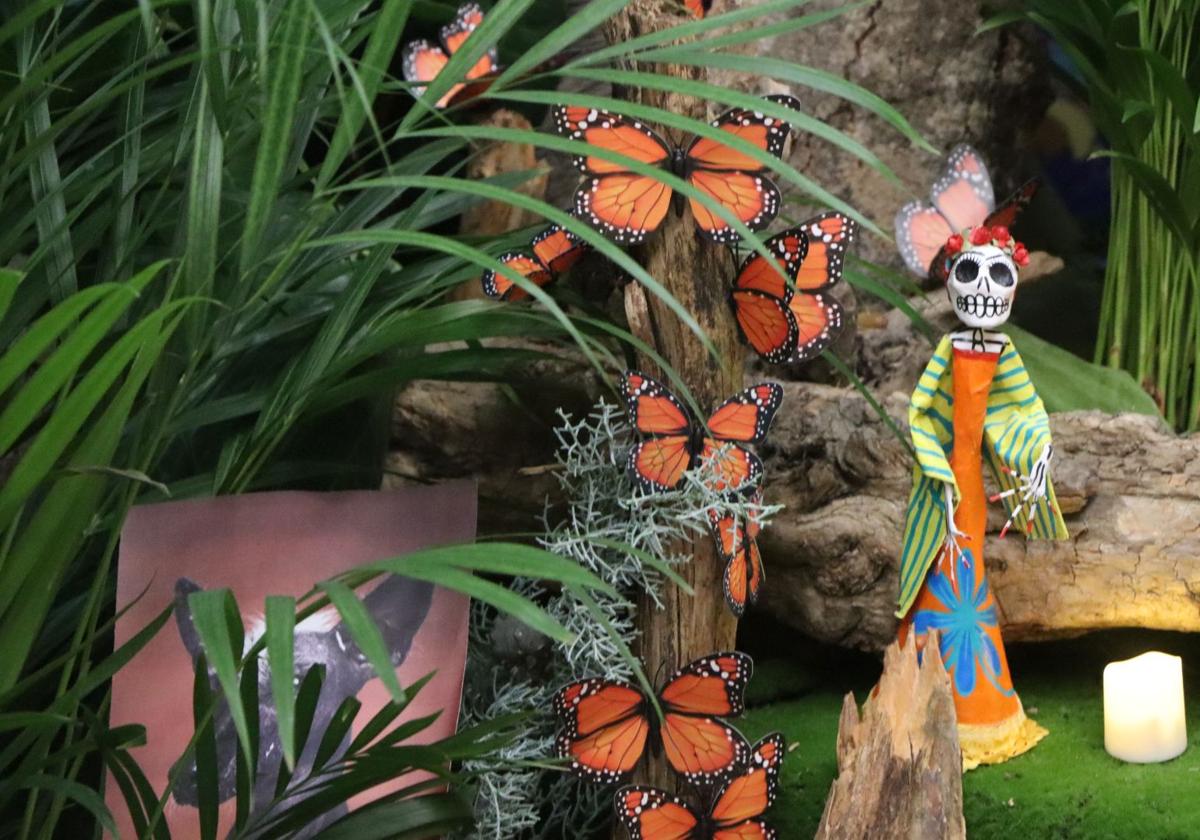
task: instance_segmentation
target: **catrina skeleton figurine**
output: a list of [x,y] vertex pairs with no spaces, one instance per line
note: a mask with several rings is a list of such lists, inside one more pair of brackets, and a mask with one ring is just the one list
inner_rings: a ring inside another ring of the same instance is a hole
[[1013,686],[1000,633],[996,600],[990,589],[983,556],[987,509],[982,466],[985,460],[1002,490],[989,500],[1003,502],[1008,516],[1001,537],[1014,525],[1030,538],[1059,539],[1068,537],[1049,478],[1052,450],[1047,414],[1009,337],[996,330],[1008,320],[1018,281],[1018,268],[1028,263],[1028,251],[1001,225],[990,225],[985,221],[949,238],[939,254],[939,275],[946,277],[946,292],[963,327],[943,337],[919,380],[909,407],[909,423],[917,460],[905,521],[899,598],[900,640],[916,632],[920,649],[928,632],[938,631],[941,652],[954,693],[964,768],[1005,761],[1030,749],[1047,731],[1026,716]]

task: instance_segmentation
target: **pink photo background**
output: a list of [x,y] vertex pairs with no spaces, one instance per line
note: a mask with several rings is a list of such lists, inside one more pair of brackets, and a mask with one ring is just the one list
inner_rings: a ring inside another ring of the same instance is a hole
[[[318,494],[294,492],[267,493],[141,506],[131,511],[121,535],[116,603],[119,610],[147,591],[116,625],[116,643],[119,647],[154,618],[172,599],[176,579],[187,576],[205,589],[228,587],[234,592],[248,630],[254,617],[263,615],[266,595],[303,595],[313,584],[356,566],[436,545],[473,541],[476,527],[476,489],[472,482],[456,482],[437,486]],[[148,744],[132,752],[157,792],[165,787],[169,768],[178,759],[192,734],[192,666],[173,617],[114,680],[110,724],[144,723]],[[456,726],[466,655],[469,601],[465,596],[436,588],[427,617],[397,673],[402,687],[433,671],[438,672],[401,717],[401,721],[442,711],[439,720],[413,740],[422,744],[450,735]],[[173,836],[182,840],[200,836],[196,810],[171,801],[166,812]],[[376,678],[357,695],[363,704],[357,722],[366,721],[388,701],[387,691]],[[123,837],[133,836],[133,826],[118,789],[109,781],[106,799]],[[350,801],[352,809],[401,785],[399,780]],[[222,804],[222,834],[232,825],[233,800]]]

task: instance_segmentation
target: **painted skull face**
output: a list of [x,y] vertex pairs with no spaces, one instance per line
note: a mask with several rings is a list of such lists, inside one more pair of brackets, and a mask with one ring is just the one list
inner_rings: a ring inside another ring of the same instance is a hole
[[951,265],[946,287],[948,296],[960,321],[970,328],[994,328],[1006,322],[1009,316],[1017,282],[1017,268],[1010,256],[997,246],[989,244],[972,248],[959,254]]

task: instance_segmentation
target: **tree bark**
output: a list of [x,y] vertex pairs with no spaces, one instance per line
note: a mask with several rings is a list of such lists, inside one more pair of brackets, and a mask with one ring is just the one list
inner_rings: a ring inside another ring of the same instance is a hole
[[[714,360],[698,337],[655,297],[633,282],[625,290],[625,310],[632,331],[679,373],[703,409],[739,390],[743,380],[743,360],[735,326],[723,294],[729,261],[720,248],[701,239],[685,202],[683,214],[669,213],[662,225],[638,250],[639,261],[694,317],[711,340],[720,358]],[[705,535],[678,547],[692,559],[680,572],[695,592],[690,596],[671,584],[666,585],[660,609],[647,596],[638,599],[638,651],[651,678],[664,676],[692,659],[719,650],[733,649],[736,641],[736,620],[725,607],[722,591],[722,570],[710,538]],[[638,0],[605,23],[605,35],[609,43],[618,43],[678,24],[683,7],[677,0]],[[706,102],[658,90],[637,89],[619,92],[629,100],[700,120],[711,119]],[[670,791],[677,789],[677,780],[660,756],[652,756],[641,780]],[[659,65],[657,72],[692,80],[705,78],[705,68]],[[649,358],[641,358],[643,369],[655,377],[663,374]]]
[[958,741],[955,710],[948,677],[937,649],[937,638],[931,634],[919,665],[912,634],[903,648],[893,642],[884,655],[884,669],[878,686],[861,715],[852,693],[845,696],[837,740],[838,777],[832,785],[816,836],[817,840],[955,840],[966,837],[962,793],[962,761]]

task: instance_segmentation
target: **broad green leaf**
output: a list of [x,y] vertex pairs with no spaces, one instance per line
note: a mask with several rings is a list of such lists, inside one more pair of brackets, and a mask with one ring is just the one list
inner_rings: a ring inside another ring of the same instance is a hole
[[1021,356],[1037,391],[1048,411],[1100,410],[1110,413],[1131,412],[1162,417],[1152,398],[1125,371],[1097,365],[1081,358],[1009,323],[1005,328]]
[[187,597],[193,624],[199,637],[209,664],[215,674],[225,700],[238,737],[239,747],[248,766],[254,759],[249,755],[250,737],[246,710],[242,703],[238,675],[242,654],[242,631],[240,615],[232,594],[228,589],[213,589],[194,592]]
[[292,596],[267,596],[265,607],[266,642],[273,703],[276,709],[277,729],[287,767],[293,771],[295,766],[295,725],[294,634],[296,603]]

